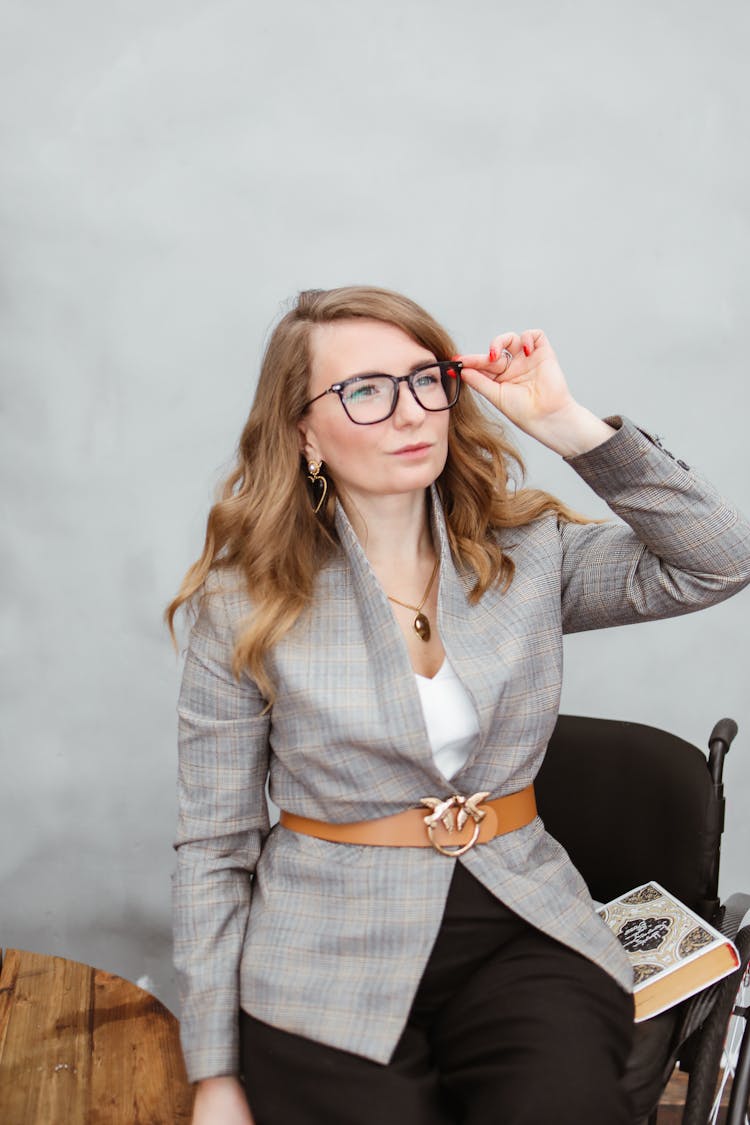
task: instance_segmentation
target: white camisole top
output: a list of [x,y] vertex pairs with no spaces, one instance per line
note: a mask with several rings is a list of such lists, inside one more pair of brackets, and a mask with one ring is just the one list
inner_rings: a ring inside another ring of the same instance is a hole
[[433,678],[415,675],[434,761],[445,778],[451,778],[467,761],[479,734],[478,718],[473,703],[446,656],[439,670]]

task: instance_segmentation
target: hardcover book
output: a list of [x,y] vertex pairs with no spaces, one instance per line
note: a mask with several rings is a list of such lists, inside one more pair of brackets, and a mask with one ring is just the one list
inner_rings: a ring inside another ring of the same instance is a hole
[[634,972],[635,1021],[640,1022],[664,1011],[731,973],[741,964],[738,951],[731,941],[654,881],[634,889],[601,907],[599,913],[616,935],[630,959]]

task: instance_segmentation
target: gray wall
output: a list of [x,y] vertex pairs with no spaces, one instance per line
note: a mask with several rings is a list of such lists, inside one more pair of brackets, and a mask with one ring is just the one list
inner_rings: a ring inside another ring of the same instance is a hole
[[[159,616],[198,550],[211,493],[228,462],[249,405],[263,342],[283,299],[303,287],[369,282],[404,290],[444,320],[465,350],[480,350],[501,329],[544,326],[581,401],[600,413],[622,411],[661,434],[668,448],[700,468],[740,505],[750,508],[746,334],[749,247],[746,48],[750,21],[746,4],[644,3],[406,0],[379,4],[173,0],[2,0],[0,41],[2,461],[4,493],[0,944],[65,954],[135,979],[150,976],[157,994],[173,1005],[168,905],[174,823],[174,702],[180,673]],[[747,884],[750,716],[745,671],[750,595],[688,619],[573,638],[567,644],[565,709],[655,722],[702,744],[715,718],[731,713],[743,729],[727,767],[732,797],[724,855],[724,890]],[[523,441],[532,479],[594,515],[602,507],[556,457]]]

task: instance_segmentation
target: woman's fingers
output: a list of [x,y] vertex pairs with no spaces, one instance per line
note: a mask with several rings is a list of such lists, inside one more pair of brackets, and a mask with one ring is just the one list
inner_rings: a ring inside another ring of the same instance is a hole
[[549,420],[575,404],[556,356],[542,329],[527,329],[519,334],[507,333],[494,338],[486,355],[468,355],[454,357],[463,362],[462,377],[469,387],[480,394],[506,417],[525,432],[545,442],[549,435]]
[[492,379],[497,378],[507,370],[512,359],[510,352],[504,350],[499,353],[490,351],[486,354],[461,355],[454,358],[461,360],[464,370],[475,370]]
[[488,366],[491,361],[488,353],[478,354],[460,354],[451,358],[462,363],[464,367],[468,367],[478,369],[482,369]]
[[524,355],[529,356],[546,341],[543,331],[539,329],[527,329],[520,335],[520,342]]
[[493,361],[497,361],[505,349],[513,355],[517,354],[521,346],[519,334],[509,332],[497,336],[491,341],[490,345],[489,354],[494,357]]
[[462,382],[485,395],[493,398],[499,390],[498,384],[503,381],[500,376],[495,375],[489,370],[474,366],[464,365],[461,374]]
[[467,381],[464,377],[472,372],[484,380],[495,382],[503,381],[503,377],[510,371],[510,378],[515,373],[511,365],[514,358],[509,350],[503,350],[498,354],[492,350],[487,354],[482,355],[478,354],[457,356],[462,362],[462,380]]
[[[486,354],[475,353],[458,355],[454,358],[462,361],[463,365],[485,373],[492,378],[499,378],[508,372],[514,359],[520,356],[528,358],[547,341],[541,329],[528,329],[520,334],[509,332],[494,337]],[[511,370],[511,375],[520,373],[520,365]]]

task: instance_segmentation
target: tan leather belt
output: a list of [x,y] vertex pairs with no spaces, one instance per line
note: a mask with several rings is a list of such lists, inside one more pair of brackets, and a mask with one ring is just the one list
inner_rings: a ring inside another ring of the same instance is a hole
[[530,785],[523,790],[485,802],[488,793],[482,792],[466,797],[456,794],[447,798],[422,798],[421,804],[432,811],[426,815],[424,809],[413,808],[387,817],[339,824],[321,821],[282,811],[280,817],[281,826],[296,832],[333,842],[377,846],[433,847],[443,855],[454,856],[463,854],[477,843],[484,843],[499,835],[514,831],[530,823],[537,814],[534,787]]

